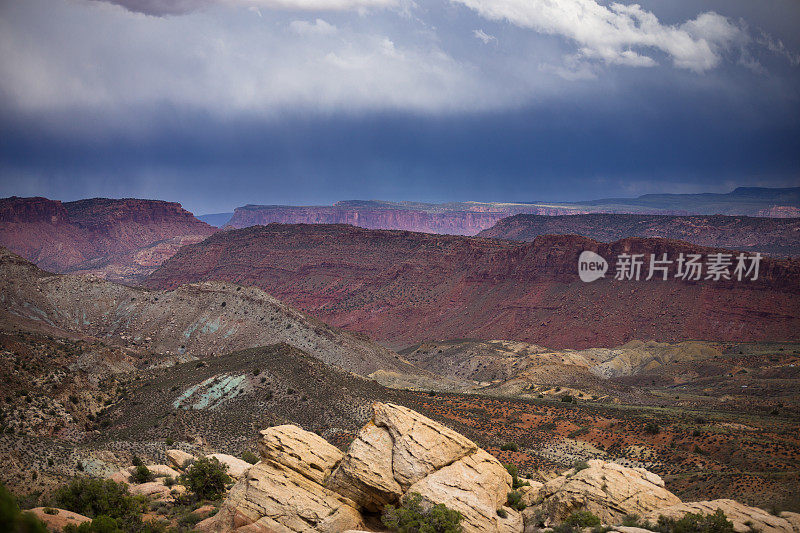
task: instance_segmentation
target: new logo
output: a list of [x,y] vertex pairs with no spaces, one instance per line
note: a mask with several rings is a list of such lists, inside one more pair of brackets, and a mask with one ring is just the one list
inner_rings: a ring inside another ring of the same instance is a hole
[[580,279],[584,282],[592,282],[604,276],[608,269],[608,263],[603,257],[591,251],[583,251],[580,255],[578,261],[578,271]]

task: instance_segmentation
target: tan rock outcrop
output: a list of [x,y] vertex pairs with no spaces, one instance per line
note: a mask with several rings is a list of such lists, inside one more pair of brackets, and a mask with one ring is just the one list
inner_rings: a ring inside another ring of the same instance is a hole
[[[72,524],[77,526],[85,522],[91,521],[91,519],[83,515],[62,509],[41,507],[35,507],[29,511],[43,522],[44,522],[48,530],[57,532],[62,531],[66,525]],[[49,512],[44,512],[46,508]]]
[[376,426],[386,428],[391,436],[393,442],[392,455],[392,465],[395,479],[403,488],[407,488],[431,473],[477,450],[477,445],[462,435],[405,407],[391,404],[375,403],[373,407],[373,422]]
[[221,463],[227,466],[227,474],[236,479],[240,478],[249,470],[252,465],[245,461],[231,455],[219,453],[213,453],[215,454],[210,454],[206,457],[215,458]]
[[[180,473],[167,465],[147,465],[148,469],[155,478],[171,477],[177,479],[180,475]],[[133,472],[135,469],[135,467],[131,467],[130,471]]]
[[322,484],[345,454],[319,436],[292,425],[273,426],[261,431],[258,446],[259,452],[262,459],[286,466],[316,482]]
[[800,531],[795,513],[782,513],[780,517],[773,515],[762,509],[748,506],[730,499],[717,499],[719,500],[682,503],[659,509],[647,514],[647,518],[655,520],[660,516],[678,519],[689,513],[713,514],[718,510],[722,510],[729,521],[733,522],[734,530],[738,533],[746,533],[754,529],[763,533],[792,533]]
[[395,479],[393,468],[393,440],[388,430],[370,422],[361,429],[344,457],[326,483],[327,487],[350,498],[364,508],[375,511],[390,503],[394,503],[403,493],[401,486]]
[[315,531],[333,533],[363,527],[363,520],[354,502],[326,488],[284,465],[263,461],[250,468],[247,475],[232,488],[220,512],[197,525],[199,530],[209,532],[246,531],[310,532]]
[[176,468],[180,470],[183,470],[185,464],[189,461],[195,461],[195,456],[184,451],[175,449],[171,449],[166,451],[165,453],[170,463]]
[[521,531],[522,523],[519,513],[509,508],[505,508],[508,517],[504,520],[499,519],[497,511],[503,507],[511,490],[511,477],[501,463],[495,457],[480,449],[442,468],[420,480],[409,488],[407,494],[419,493],[424,500],[432,504],[442,503],[451,509],[459,511],[463,516],[462,524],[465,532],[502,531]]
[[612,524],[619,523],[626,514],[646,515],[654,510],[679,504],[680,499],[664,488],[664,483],[659,476],[640,468],[629,468],[613,463],[590,459],[588,468],[577,471],[573,469],[563,475],[548,482],[540,489],[533,507],[524,512],[529,517],[538,510],[543,511],[550,523],[558,523],[574,512],[581,510],[589,511],[597,516],[605,523]]

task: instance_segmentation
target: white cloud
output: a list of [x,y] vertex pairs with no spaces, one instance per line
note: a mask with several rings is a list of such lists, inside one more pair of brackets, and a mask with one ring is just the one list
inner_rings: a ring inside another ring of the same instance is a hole
[[564,36],[576,42],[585,57],[613,64],[632,66],[653,66],[657,61],[649,54],[656,49],[670,56],[675,66],[701,72],[717,66],[720,60],[720,51],[735,40],[745,38],[741,30],[716,13],[705,13],[679,26],[663,25],[652,12],[646,11],[636,4],[626,5],[615,2],[606,7],[593,0],[451,0],[469,7],[488,20],[507,21],[517,26],[534,30],[541,33]]
[[324,35],[322,36],[332,35],[337,32],[337,27],[321,19],[317,18],[315,21],[311,22],[304,20],[297,20],[290,22],[290,29],[299,35],[307,36],[312,35]]
[[497,42],[496,37],[488,34],[481,29],[473,29],[473,35],[480,40],[485,44],[488,44],[493,41]]

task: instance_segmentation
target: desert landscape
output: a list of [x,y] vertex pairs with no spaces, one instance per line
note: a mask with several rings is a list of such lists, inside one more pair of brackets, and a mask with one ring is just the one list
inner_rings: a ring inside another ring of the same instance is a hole
[[[629,223],[629,215],[609,214],[593,225],[576,221],[590,236],[621,239],[607,243],[578,235],[508,233],[508,228],[541,220],[512,216],[478,237],[364,228],[339,224],[283,224],[214,230],[175,205],[139,200],[88,200],[65,205],[39,198],[3,200],[1,271],[3,382],[1,447],[3,484],[51,528],[93,519],[58,501],[76,479],[110,479],[150,502],[144,514],[114,520],[181,530],[228,531],[250,524],[269,531],[385,530],[387,510],[419,493],[427,501],[458,511],[464,531],[526,531],[572,524],[587,512],[611,528],[681,519],[689,512],[708,517],[720,508],[737,530],[794,531],[800,514],[800,349],[799,262],[789,254],[764,252],[757,280],[681,281],[672,267],[667,280],[631,282],[610,277],[586,284],[577,278],[578,253],[588,249],[608,258],[630,251],[648,255],[710,253],[721,249],[676,239],[674,215],[648,215],[647,224],[665,236],[594,233],[592,227]],[[769,235],[793,235],[798,219],[738,219],[704,217],[701,236],[718,231],[729,239],[766,244]],[[197,496],[181,484],[191,460],[216,457],[231,476],[214,500]],[[411,470],[429,469],[407,481],[383,469],[376,426],[389,428],[395,447],[408,440]],[[313,498],[302,505],[325,507],[330,516],[296,522],[296,504],[279,499],[288,482]],[[436,485],[439,468],[467,468],[457,489]],[[383,405],[410,417],[395,429],[374,421]],[[413,445],[435,454],[461,446],[438,466],[413,452]],[[330,463],[312,475],[306,470],[320,453]],[[420,438],[453,440],[454,444],[417,443]],[[595,494],[595,475],[611,488]],[[60,244],[35,245],[43,234]],[[543,222],[561,224],[565,217],[556,214]],[[138,463],[151,473],[137,481]]]
[[573,0],[0,0],[0,533],[800,533],[800,31],[800,2]]

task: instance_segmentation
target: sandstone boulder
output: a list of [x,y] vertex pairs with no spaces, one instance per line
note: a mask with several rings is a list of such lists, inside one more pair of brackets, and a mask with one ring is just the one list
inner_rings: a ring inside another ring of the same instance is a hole
[[[35,516],[45,523],[48,530],[58,532],[63,531],[64,527],[69,524],[73,524],[77,526],[85,522],[92,521],[88,517],[67,510],[43,507],[38,507],[30,510]],[[44,512],[46,508],[48,512]]]
[[647,514],[647,519],[656,520],[660,516],[678,519],[689,513],[713,514],[720,509],[724,512],[728,520],[732,522],[737,533],[746,533],[754,529],[763,533],[791,533],[800,531],[797,522],[792,524],[795,513],[784,513],[780,516],[775,516],[762,509],[748,506],[730,499],[718,499],[719,500],[682,503],[659,509]]
[[283,465],[304,475],[313,481],[322,484],[345,454],[319,436],[292,425],[273,426],[261,431],[258,446],[261,459]]
[[269,461],[263,461],[250,468],[246,476],[234,485],[219,512],[214,516],[198,524],[197,530],[209,532],[226,532],[236,530],[243,532],[271,531],[282,532],[327,532],[332,533],[363,527],[363,520],[354,502],[326,488],[287,466]]
[[392,439],[392,467],[395,480],[405,489],[431,473],[477,450],[477,445],[462,435],[407,408],[392,404],[374,403],[372,422],[377,426],[387,429]]
[[210,454],[206,457],[215,458],[221,463],[227,466],[227,473],[235,479],[239,479],[249,470],[252,465],[245,461],[231,455],[219,453],[213,453],[215,454]]
[[180,470],[183,470],[185,464],[189,461],[194,461],[195,457],[191,454],[188,453],[181,450],[172,449],[166,451],[166,455],[170,463],[176,468]]
[[597,515],[604,523],[611,524],[619,523],[625,515],[634,514],[644,516],[654,510],[679,504],[680,499],[664,488],[664,484],[659,476],[640,468],[629,468],[613,463],[590,459],[588,468],[577,471],[573,469],[547,483],[539,489],[533,508],[526,509],[526,516],[531,516],[537,511],[543,512],[549,523],[559,523],[573,512],[585,510]]
[[424,501],[434,504],[442,503],[451,509],[459,511],[463,516],[462,525],[465,532],[502,531],[522,531],[522,522],[519,513],[509,508],[505,508],[507,518],[502,521],[496,512],[503,507],[511,490],[511,477],[501,463],[495,457],[480,449],[440,469],[417,482],[408,489],[407,495],[419,493]]
[[371,511],[377,511],[387,504],[395,502],[403,493],[401,486],[395,479],[393,469],[393,440],[388,430],[370,422],[361,429],[349,448],[347,453],[326,483],[327,487],[354,500],[357,504]]

